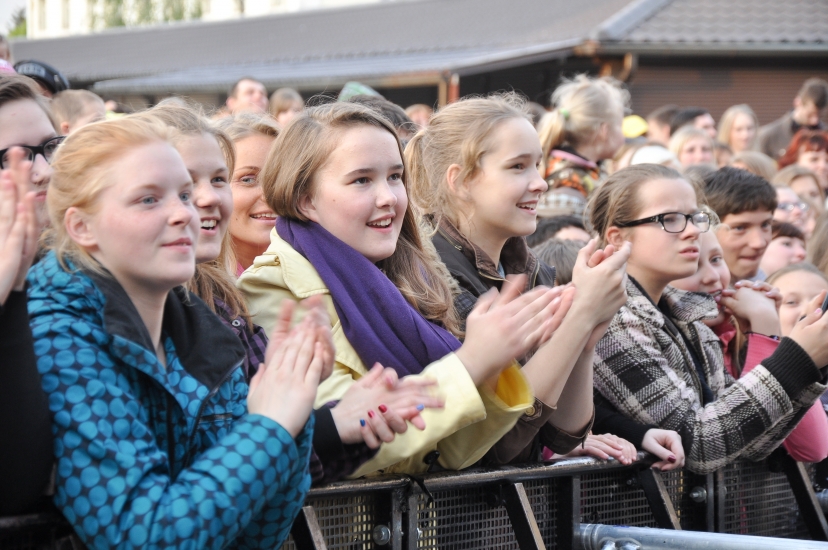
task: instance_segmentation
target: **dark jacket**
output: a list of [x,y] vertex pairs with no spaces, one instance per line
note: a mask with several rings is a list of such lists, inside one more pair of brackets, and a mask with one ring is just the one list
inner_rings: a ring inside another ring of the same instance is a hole
[[51,421],[47,399],[41,387],[40,376],[37,371],[33,340],[29,324],[25,292],[11,292],[6,301],[0,308],[0,496],[0,515],[24,513],[41,496],[50,476],[53,463]]
[[[742,378],[735,380],[725,371],[721,343],[717,335],[702,322],[717,311],[710,295],[686,292],[668,286],[658,308],[630,277],[627,284],[628,301],[614,317],[605,335],[596,346],[594,383],[601,395],[626,415],[638,421],[678,432],[682,438],[688,470],[703,474],[717,470],[739,458],[758,460],[766,457],[781,443],[824,390],[824,374],[792,339],[784,338],[775,352]],[[669,324],[662,310],[668,311]]]
[[[791,142],[794,135],[801,129],[806,128],[796,123],[793,118],[792,112],[788,112],[780,118],[760,128],[758,138],[760,151],[774,159],[778,159],[783,156]],[[825,130],[826,127],[821,121],[817,126],[811,129]]]
[[[451,274],[459,284],[460,292],[455,299],[455,305],[461,320],[466,319],[480,296],[492,287],[500,288],[504,279],[498,272],[497,267],[485,253],[468,240],[447,221],[443,220],[432,239],[434,246]],[[544,446],[558,453],[568,453],[585,439],[591,427],[591,421],[582,434],[570,434],[548,423],[555,409],[535,398],[535,403],[520,418],[514,428],[496,443],[483,459],[484,463],[493,465],[540,460],[541,453]],[[555,269],[539,261],[530,251],[523,238],[511,238],[505,245],[501,255],[501,263],[505,274],[527,274],[526,291],[540,285],[555,286]]]
[[85,544],[95,548],[167,548],[278,547],[285,538],[309,488],[308,460],[313,430],[313,416],[295,439],[270,418],[246,412],[248,386],[241,368],[244,352],[236,336],[196,296],[178,288],[169,293],[165,306],[162,335],[167,365],[159,363],[146,327],[126,293],[113,277],[82,271],[65,271],[52,251],[29,272],[29,310],[38,366],[53,416],[54,452],[58,461],[55,502]]

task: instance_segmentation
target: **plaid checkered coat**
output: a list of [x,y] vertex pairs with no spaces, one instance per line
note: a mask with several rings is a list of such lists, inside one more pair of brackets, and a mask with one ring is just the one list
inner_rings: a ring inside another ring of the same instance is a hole
[[631,280],[627,283],[628,301],[618,312],[596,347],[594,368],[596,399],[607,399],[621,412],[642,423],[676,431],[681,435],[686,455],[686,467],[697,473],[712,472],[739,458],[758,460],[764,458],[779,445],[825,389],[822,375],[806,353],[792,340],[785,338],[772,356],[738,381],[725,372],[721,344],[717,336],[700,321],[714,314],[715,303],[709,296],[668,287],[664,294],[675,325],[695,347],[696,355],[702,359],[705,376],[715,400],[703,407],[698,374],[684,340],[668,331],[662,314]]

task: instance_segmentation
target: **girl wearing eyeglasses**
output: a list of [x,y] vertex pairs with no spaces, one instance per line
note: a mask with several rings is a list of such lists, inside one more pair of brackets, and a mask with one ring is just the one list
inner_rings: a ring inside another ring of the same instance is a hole
[[[637,421],[676,431],[682,436],[688,469],[701,474],[712,472],[737,459],[761,460],[780,444],[825,389],[825,366],[828,362],[828,318],[824,318],[820,307],[826,292],[820,294],[807,306],[810,313],[800,320],[771,356],[737,381],[725,371],[721,341],[703,321],[718,315],[715,299],[707,294],[682,291],[668,285],[671,281],[689,276],[697,271],[700,253],[699,236],[710,229],[710,218],[698,208],[703,199],[700,191],[672,169],[656,165],[636,165],[615,173],[595,194],[590,204],[591,222],[603,245],[630,242],[633,246],[627,267],[627,303],[618,312],[595,349],[594,384],[601,397]],[[777,339],[780,335],[765,335]]]
[[50,162],[55,151],[63,138],[57,135],[56,128],[52,119],[47,101],[37,91],[29,78],[21,76],[3,76],[0,80],[0,169],[10,169],[10,149],[15,146],[21,147],[26,154],[23,160],[32,161],[31,174],[29,180],[29,191],[36,192],[35,199],[36,211],[39,229],[43,229],[48,221],[45,204],[46,192],[52,173]]

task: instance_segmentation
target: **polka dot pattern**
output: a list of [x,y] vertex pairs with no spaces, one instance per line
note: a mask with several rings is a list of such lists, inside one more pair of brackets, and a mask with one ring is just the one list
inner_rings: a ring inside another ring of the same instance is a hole
[[57,486],[55,502],[88,547],[263,548],[278,547],[286,537],[311,484],[308,468],[314,416],[295,440],[276,421],[246,413],[247,385],[240,367],[218,388],[208,388],[183,368],[171,339],[165,339],[166,369],[158,361],[154,353],[123,335],[107,333],[104,312],[108,297],[86,274],[65,272],[51,252],[29,272],[29,311],[43,389],[48,395],[54,422]]

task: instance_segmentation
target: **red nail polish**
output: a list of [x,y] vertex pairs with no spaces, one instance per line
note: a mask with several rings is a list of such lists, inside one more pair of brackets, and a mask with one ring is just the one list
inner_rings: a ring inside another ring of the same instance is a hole
[[676,461],[676,457],[672,455],[671,455],[667,457],[668,462],[673,463],[677,462]]
[[387,407],[383,404],[382,404],[378,406],[378,410],[382,413],[386,413],[387,411]]
[[369,418],[373,418],[374,416],[374,412],[371,410],[369,410],[368,413]]

